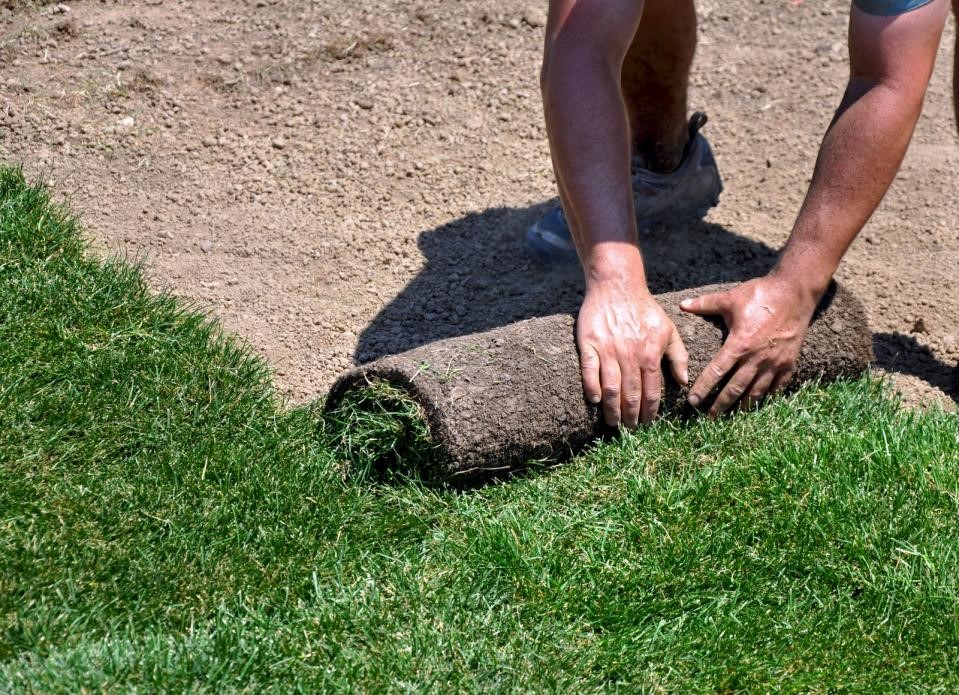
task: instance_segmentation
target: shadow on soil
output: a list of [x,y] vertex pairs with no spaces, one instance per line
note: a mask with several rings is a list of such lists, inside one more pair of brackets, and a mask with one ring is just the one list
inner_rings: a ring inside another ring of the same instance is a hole
[[913,337],[898,332],[874,333],[873,343],[876,365],[888,371],[906,374],[918,377],[942,391],[955,402],[959,403],[959,366],[953,366],[942,361],[927,347],[922,345]]
[[[457,219],[420,235],[418,245],[428,262],[419,274],[379,313],[360,335],[354,358],[359,364],[438,340],[483,331],[527,318],[562,312],[576,313],[582,299],[583,281],[578,267],[565,274],[546,270],[527,258],[521,245],[526,228],[556,204],[554,200],[523,208],[492,208]],[[642,232],[642,243],[650,288],[657,293],[714,283],[740,281],[764,274],[776,260],[775,249],[739,235],[719,225],[703,222],[670,229],[661,227]],[[959,369],[944,363],[908,335],[881,332],[873,337],[877,364],[887,370],[918,376],[959,402]]]
[[[428,261],[420,273],[379,313],[360,335],[354,357],[359,364],[389,354],[394,354],[440,339],[483,331],[527,318],[563,312],[576,313],[582,299],[583,279],[578,267],[564,273],[547,270],[527,258],[521,245],[526,228],[556,204],[555,200],[524,208],[493,208],[458,219],[421,234],[417,244]],[[764,244],[740,236],[717,224],[696,223],[673,229],[657,228],[642,232],[642,243],[650,288],[657,293],[714,283],[737,281],[764,274],[775,261],[775,251]]]

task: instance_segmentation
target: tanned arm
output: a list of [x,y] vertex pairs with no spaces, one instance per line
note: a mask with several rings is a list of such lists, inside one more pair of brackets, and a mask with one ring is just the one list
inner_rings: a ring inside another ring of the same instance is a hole
[[681,383],[686,383],[687,353],[675,327],[647,289],[644,266],[638,246],[630,180],[630,143],[626,108],[621,95],[620,78],[623,61],[642,17],[642,0],[551,0],[541,85],[553,164],[563,205],[586,276],[586,292],[576,325],[585,395],[592,403],[601,403],[607,424],[633,426],[653,420],[658,410],[662,383],[661,364],[664,353],[670,360],[673,373]]
[[949,0],[936,0],[919,9],[893,17],[872,16],[853,7],[850,22],[849,42],[851,74],[841,105],[822,143],[810,188],[788,241],[775,268],[766,277],[744,283],[733,290],[683,302],[682,309],[704,315],[721,315],[730,329],[729,338],[691,390],[689,400],[695,407],[704,402],[711,391],[728,376],[728,380],[710,408],[713,417],[738,403],[746,405],[783,388],[791,378],[811,317],[848,247],[874,212],[898,171],[919,116],[949,7]]

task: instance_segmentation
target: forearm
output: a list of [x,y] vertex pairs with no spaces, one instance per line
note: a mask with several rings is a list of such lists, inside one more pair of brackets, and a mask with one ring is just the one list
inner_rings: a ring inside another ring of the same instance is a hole
[[637,272],[645,283],[640,255],[636,243],[636,225],[631,198],[629,133],[626,111],[620,92],[619,75],[620,65],[615,58],[585,45],[554,49],[545,62],[542,83],[546,122],[555,172],[564,208],[588,281],[607,272],[615,272],[625,265],[635,278]]
[[905,154],[921,109],[923,95],[914,88],[877,81],[853,79],[850,83],[836,117],[823,141],[808,193],[775,272],[793,281],[805,289],[817,300],[825,290],[847,249],[878,206],[895,176]]
[[850,16],[849,45],[851,77],[842,102],[822,144],[810,188],[775,272],[818,302],[849,246],[875,210],[898,171],[918,119],[950,3],[946,0],[934,0],[921,8],[895,16],[873,16],[853,7]]

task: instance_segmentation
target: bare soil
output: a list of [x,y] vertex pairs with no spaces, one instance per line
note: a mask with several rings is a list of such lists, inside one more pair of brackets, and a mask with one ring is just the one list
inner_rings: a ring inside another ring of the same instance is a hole
[[[298,403],[325,392],[337,375],[357,362],[521,319],[577,309],[582,290],[580,278],[545,273],[523,257],[523,229],[556,201],[537,83],[546,3],[420,1],[186,0],[80,1],[61,4],[0,0],[0,158],[46,176],[81,215],[99,248],[143,260],[153,283],[202,306],[255,346],[273,364],[281,391]],[[754,276],[767,268],[788,233],[848,70],[845,40],[848,2],[844,0],[701,0],[700,43],[690,105],[711,115],[707,129],[727,186],[721,203],[704,224],[644,234],[651,284],[660,292]],[[898,181],[850,252],[838,275],[864,301],[873,331],[877,367],[890,373],[909,402],[935,401],[951,407],[959,397],[959,296],[954,287],[959,259],[959,157],[951,106],[952,19],[922,119]]]

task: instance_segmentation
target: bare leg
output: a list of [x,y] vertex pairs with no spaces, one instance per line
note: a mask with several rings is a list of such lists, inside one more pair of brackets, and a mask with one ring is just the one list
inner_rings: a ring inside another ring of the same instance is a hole
[[634,147],[653,171],[667,172],[674,170],[681,162],[683,151],[688,139],[687,124],[687,95],[688,79],[695,52],[697,23],[694,0],[646,0],[641,20],[624,60],[622,70],[622,90],[629,116],[630,131]]

